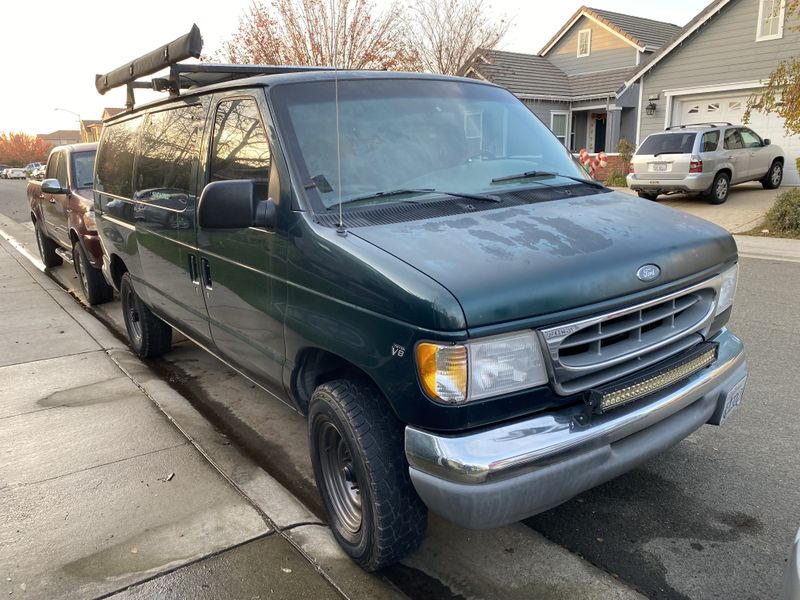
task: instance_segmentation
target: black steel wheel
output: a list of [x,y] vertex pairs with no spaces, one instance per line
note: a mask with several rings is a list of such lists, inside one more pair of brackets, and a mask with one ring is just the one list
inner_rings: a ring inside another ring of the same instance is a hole
[[416,493],[410,480],[403,444],[403,425],[396,418],[375,386],[362,381],[336,380],[319,386],[312,396],[309,408],[309,435],[311,458],[317,484],[329,518],[329,524],[336,539],[350,557],[366,570],[373,571],[397,562],[418,547],[424,537],[427,524],[427,509]]
[[120,294],[124,320],[132,348],[141,358],[149,358],[161,356],[170,349],[172,337],[172,328],[156,316],[152,312],[140,299],[133,288],[132,282],[129,272],[122,275],[120,287]]

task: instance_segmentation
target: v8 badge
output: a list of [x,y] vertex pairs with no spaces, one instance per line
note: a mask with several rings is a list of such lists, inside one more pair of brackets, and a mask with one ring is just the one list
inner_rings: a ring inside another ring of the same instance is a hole
[[391,348],[392,356],[403,357],[405,353],[406,349],[402,346],[397,344],[393,344]]

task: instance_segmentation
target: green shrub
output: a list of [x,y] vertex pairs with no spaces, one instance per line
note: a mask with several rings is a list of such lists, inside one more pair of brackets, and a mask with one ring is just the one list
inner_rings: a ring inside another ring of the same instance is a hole
[[605,185],[611,187],[626,187],[627,183],[626,176],[618,171],[615,170],[609,173],[605,181]]
[[771,233],[778,233],[791,234],[796,236],[800,235],[800,188],[793,188],[778,195],[772,208],[770,208],[766,215],[765,226],[769,229]]

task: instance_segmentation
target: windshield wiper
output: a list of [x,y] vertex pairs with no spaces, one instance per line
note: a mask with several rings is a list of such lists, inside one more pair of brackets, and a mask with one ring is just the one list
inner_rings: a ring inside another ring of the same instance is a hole
[[339,203],[329,206],[326,210],[332,210],[338,208],[339,204],[349,204],[376,199],[384,198],[408,194],[438,194],[475,200],[493,202],[501,202],[500,198],[496,196],[469,193],[465,192],[455,192],[439,190],[434,188],[401,188],[399,189],[389,190],[376,192],[343,200]]
[[560,177],[568,179],[600,189],[607,189],[604,185],[598,182],[590,180],[554,172],[542,171],[537,171],[533,170],[511,175],[493,178],[490,183],[497,183],[519,179],[522,179],[538,177]]

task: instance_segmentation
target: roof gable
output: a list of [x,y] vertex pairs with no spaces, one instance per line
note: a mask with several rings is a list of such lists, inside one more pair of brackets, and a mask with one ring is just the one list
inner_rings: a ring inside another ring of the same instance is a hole
[[567,22],[545,45],[539,53],[544,56],[566,35],[571,31],[579,20],[584,17],[598,24],[640,51],[655,50],[680,31],[680,27],[669,23],[665,23],[631,15],[596,9],[581,6]]

